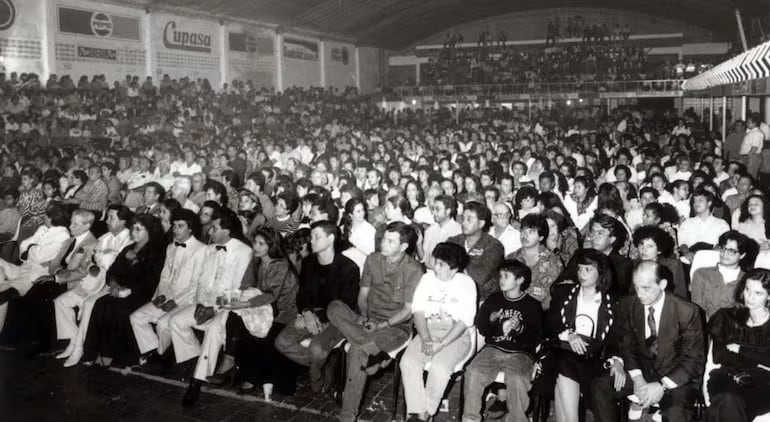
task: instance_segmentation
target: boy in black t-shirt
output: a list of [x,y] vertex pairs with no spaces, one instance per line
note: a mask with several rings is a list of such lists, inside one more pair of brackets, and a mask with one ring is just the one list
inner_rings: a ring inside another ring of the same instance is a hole
[[481,421],[481,402],[484,389],[495,380],[499,372],[504,372],[507,395],[508,412],[505,421],[510,422],[529,421],[525,414],[529,404],[530,375],[534,364],[536,348],[540,342],[543,328],[543,313],[539,302],[525,292],[531,281],[531,272],[525,264],[515,260],[506,260],[500,268],[499,281],[501,291],[491,294],[482,305],[477,315],[476,325],[479,331],[486,339],[485,345],[471,362],[465,372],[464,391],[465,401],[462,422]]

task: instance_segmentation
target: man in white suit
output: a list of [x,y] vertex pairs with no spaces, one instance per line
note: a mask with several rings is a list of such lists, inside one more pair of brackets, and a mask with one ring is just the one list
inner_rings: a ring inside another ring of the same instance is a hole
[[[200,267],[206,264],[205,245],[192,234],[200,232],[199,216],[189,209],[179,209],[172,212],[171,221],[174,240],[167,248],[166,258],[158,286],[152,300],[134,312],[129,318],[143,362],[154,361],[164,354],[171,344],[170,320],[181,311],[193,304],[197,287],[193,282],[193,277],[200,272]],[[156,323],[156,331],[151,327],[152,323]]]
[[[120,205],[110,205],[107,210],[107,222],[108,232],[100,237],[89,255],[84,257],[77,269],[58,273],[54,276],[56,283],[68,285],[69,290],[56,298],[54,302],[57,336],[58,340],[70,340],[69,346],[60,354],[56,355],[58,359],[66,359],[65,367],[75,366],[80,360],[83,353],[83,345],[93,305],[97,299],[107,293],[105,286],[105,273],[120,252],[131,243],[130,233],[126,226],[134,215],[127,207]],[[80,327],[77,323],[75,311],[76,306],[80,309]]]
[[[225,327],[229,311],[222,309],[223,301],[235,297],[239,292],[241,282],[251,257],[251,249],[243,240],[242,224],[235,213],[224,207],[212,224],[211,235],[212,244],[205,247],[202,254],[203,265],[192,275],[192,284],[197,286],[196,297],[192,303],[176,312],[170,319],[171,338],[177,362],[179,363],[198,357],[193,377],[182,401],[182,405],[186,407],[194,405],[197,401],[202,383],[215,372],[219,352],[224,344]],[[202,347],[195,335],[193,329],[204,330],[204,338]]]

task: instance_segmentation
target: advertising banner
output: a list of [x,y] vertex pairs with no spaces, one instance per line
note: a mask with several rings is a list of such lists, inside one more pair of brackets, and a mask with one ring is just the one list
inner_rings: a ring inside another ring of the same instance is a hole
[[58,15],[59,31],[62,33],[88,36],[136,41],[141,41],[141,26],[140,21],[137,17],[131,16],[125,16],[109,12],[89,10],[67,6],[59,5],[58,10]]
[[230,23],[227,29],[228,37],[227,41],[228,81],[251,81],[256,88],[271,88],[275,86],[275,34],[273,30],[265,28],[236,23]]
[[30,72],[39,74],[43,71],[42,53],[43,41],[41,37],[46,20],[43,15],[41,4],[43,0],[0,0],[0,58],[0,71],[11,72]]
[[300,39],[287,36],[283,38],[283,51],[284,57],[293,59],[311,61],[319,61],[319,52],[318,43],[315,41]]

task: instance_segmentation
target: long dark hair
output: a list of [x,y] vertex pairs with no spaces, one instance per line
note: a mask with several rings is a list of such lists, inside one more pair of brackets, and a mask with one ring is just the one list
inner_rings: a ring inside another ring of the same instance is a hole
[[740,207],[739,222],[743,223],[751,218],[748,211],[748,204],[751,199],[758,199],[762,202],[763,206],[763,214],[765,225],[765,236],[770,238],[770,201],[763,195],[754,194],[745,199]]
[[363,199],[359,197],[354,196],[345,203],[344,207],[345,213],[343,214],[341,227],[342,229],[342,235],[345,239],[349,239],[352,230],[353,224],[353,218],[352,214],[356,206],[360,204],[364,207],[365,218],[369,217],[368,216],[368,211],[365,203]]
[[299,280],[299,274],[297,270],[290,260],[281,236],[277,231],[270,227],[260,227],[255,230],[254,238],[261,237],[268,246],[268,251],[267,255],[274,260],[285,260],[288,264],[290,270]]
[[165,254],[165,249],[168,243],[166,237],[161,221],[159,218],[149,214],[139,214],[134,216],[132,224],[138,224],[145,228],[148,233],[148,241],[137,253],[138,256],[148,256],[159,253]]
[[734,292],[734,298],[737,305],[736,308],[736,315],[738,320],[743,323],[747,322],[749,317],[749,312],[745,305],[743,294],[748,280],[754,280],[759,281],[764,289],[770,294],[770,270],[761,268],[755,268],[747,272],[739,279]]

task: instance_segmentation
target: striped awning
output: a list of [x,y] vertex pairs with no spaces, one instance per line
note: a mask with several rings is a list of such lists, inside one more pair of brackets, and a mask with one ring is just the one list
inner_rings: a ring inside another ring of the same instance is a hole
[[683,84],[683,90],[702,90],[716,86],[770,77],[770,40],[728,60],[723,62],[709,70],[685,81]]

